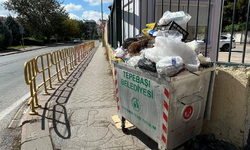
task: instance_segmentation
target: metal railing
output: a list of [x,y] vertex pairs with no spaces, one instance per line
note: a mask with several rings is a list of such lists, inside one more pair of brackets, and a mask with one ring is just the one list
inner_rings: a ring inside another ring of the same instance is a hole
[[120,43],[122,39],[122,26],[121,15],[122,17],[121,10],[121,1],[119,0],[114,0],[113,5],[111,9],[111,16],[110,14],[108,22],[108,26],[110,33],[108,35],[109,43],[110,43],[112,47],[117,48],[117,44],[118,40]]
[[[188,40],[195,40],[200,39],[203,34],[204,42],[202,44],[204,56],[210,56],[210,52],[213,52],[212,60],[220,64],[219,56],[222,55],[220,51],[220,39],[221,35],[224,6],[224,0],[158,0],[147,0],[143,1],[141,0],[137,1],[133,0],[123,0],[121,1],[114,1],[109,18],[107,22],[108,28],[108,42],[113,48],[117,48],[118,40],[121,45],[125,39],[129,37],[133,37],[138,34],[140,34],[142,29],[146,27],[146,24],[154,22],[158,22],[159,19],[167,10],[172,11],[176,11],[180,10],[188,13],[192,13],[192,17],[190,22],[186,25],[186,30],[192,34],[188,36]],[[246,50],[247,38],[249,27],[250,4],[250,0],[248,0],[248,5],[246,15],[246,24],[244,34],[245,37],[243,46],[242,51],[240,49],[240,53],[242,53],[241,61],[238,63],[231,63],[231,58],[236,56],[230,55],[236,51],[232,51],[232,38],[230,40],[230,45],[229,49],[227,53],[228,59],[224,60],[224,64],[231,65],[241,65],[250,66],[250,64],[247,64],[245,60],[246,58]],[[231,24],[232,28],[230,33],[231,37],[233,36],[235,28],[235,16],[237,9],[236,7],[238,2],[237,0],[234,0],[233,5]],[[153,12],[149,12],[150,9]],[[133,33],[129,31],[133,31]]]
[[[250,0],[248,0],[248,4],[246,16],[247,16],[245,31],[244,37],[245,35],[244,41],[242,53],[242,56],[241,63],[230,63],[231,61],[232,55],[232,40],[235,28],[234,25],[235,25],[236,9],[237,11],[236,5],[237,7],[237,0],[234,0],[233,9],[233,13],[231,25],[232,26],[230,34],[231,34],[229,49],[228,60],[229,65],[233,65],[240,66],[238,65],[250,66],[250,64],[246,64],[245,61],[246,50],[247,38],[249,26],[249,22],[250,8]],[[221,12],[220,17],[222,21],[222,19],[223,8],[222,6],[221,8]],[[218,43],[217,48],[217,52],[218,54],[219,46],[219,42],[218,41]],[[222,0],[221,4],[223,7],[223,2]],[[218,55],[216,60],[218,60],[219,55]],[[222,22],[220,22],[220,27],[222,24]],[[219,41],[219,36],[218,34],[218,40]],[[223,64],[222,62],[221,64]]]
[[[53,77],[57,77],[58,82],[62,82],[64,79],[62,73],[64,70],[65,75],[69,75],[69,70],[73,70],[77,64],[77,62],[78,62],[82,61],[85,56],[95,47],[95,44],[93,40],[92,42],[86,43],[73,47],[66,48],[61,50],[58,50],[53,52],[40,55],[28,61],[24,64],[24,76],[26,84],[30,86],[30,98],[28,104],[30,104],[31,109],[32,110],[28,113],[32,115],[38,114],[37,113],[35,109],[41,106],[38,102],[38,92],[43,86],[44,92],[44,94],[49,94],[47,89],[53,89],[52,84],[52,79]],[[38,74],[42,74],[42,83],[40,83],[37,87],[36,78]],[[53,68],[52,67],[56,68],[55,69],[55,74],[52,75],[51,72]]]
[[[30,113],[31,115],[36,114],[38,113],[35,110],[35,108],[41,107],[40,106],[38,103],[37,92],[38,90],[36,86],[36,79],[37,73],[35,69],[36,67],[35,58],[29,61],[24,64],[24,75],[26,84],[30,86],[30,96],[31,94],[29,101],[30,104],[31,102],[31,109]],[[34,102],[35,100],[35,104]]]
[[[196,12],[193,17],[195,22],[194,31],[194,38],[190,39],[191,40],[197,39],[199,26],[199,19],[200,5],[208,5],[207,20],[207,27],[210,25],[210,19],[211,11],[210,13],[211,5],[211,0],[187,0],[183,1],[177,0],[146,0],[142,2],[142,0],[137,1],[133,0],[123,0],[122,2],[114,1],[109,18],[108,23],[108,27],[109,33],[108,31],[109,42],[113,48],[117,48],[117,41],[122,44],[125,39],[129,37],[134,37],[138,34],[142,34],[141,30],[146,27],[146,24],[154,22],[158,22],[160,15],[161,17],[166,10],[173,11],[174,8],[177,11],[182,10],[189,13],[191,3],[193,7],[196,3]],[[209,39],[209,29],[210,28],[206,28],[205,39]],[[156,14],[156,6],[160,10]],[[205,51],[205,56],[207,53],[207,47]],[[185,10],[181,7],[185,6]],[[151,11],[153,12],[149,12],[149,8]],[[188,30],[188,24],[186,28]],[[131,35],[130,31],[133,31]],[[208,43],[206,42],[206,48]],[[127,31],[124,29],[127,28]],[[135,21],[138,20],[138,22]],[[132,26],[132,30],[131,27],[129,27]]]
[[[49,82],[49,89],[53,89],[52,84],[51,77],[52,79],[51,72],[52,63],[51,62],[52,58],[52,54],[50,53],[45,53],[47,54],[40,55],[35,58],[35,69],[38,74],[41,73],[42,73],[43,81],[39,86],[38,84],[38,89],[40,89],[43,85],[44,87],[44,91],[45,93],[43,94],[48,94],[46,83]],[[39,64],[39,59],[40,61],[41,67],[40,70],[37,64]],[[46,79],[46,71],[48,75],[48,79]],[[45,59],[46,61],[46,62],[44,61]]]

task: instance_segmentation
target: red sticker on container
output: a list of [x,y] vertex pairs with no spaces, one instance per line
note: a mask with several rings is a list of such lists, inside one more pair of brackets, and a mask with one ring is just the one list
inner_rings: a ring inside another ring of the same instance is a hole
[[193,114],[193,107],[191,106],[186,106],[188,107],[184,108],[183,115],[183,119],[186,120],[190,119]]

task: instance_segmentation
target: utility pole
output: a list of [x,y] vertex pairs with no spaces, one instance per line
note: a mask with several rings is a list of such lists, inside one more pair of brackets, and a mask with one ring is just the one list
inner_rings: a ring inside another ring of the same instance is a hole
[[101,15],[102,19],[101,23],[102,29],[102,47],[104,47],[104,34],[103,21],[103,0],[101,0]]

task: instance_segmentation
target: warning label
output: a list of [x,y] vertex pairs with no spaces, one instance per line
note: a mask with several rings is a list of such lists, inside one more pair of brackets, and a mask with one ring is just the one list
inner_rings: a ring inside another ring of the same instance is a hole
[[188,106],[184,108],[183,113],[183,119],[185,120],[189,120],[193,114],[193,107],[192,106]]

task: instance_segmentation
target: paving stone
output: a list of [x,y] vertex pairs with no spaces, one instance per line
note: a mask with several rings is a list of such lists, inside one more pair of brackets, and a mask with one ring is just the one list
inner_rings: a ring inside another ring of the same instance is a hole
[[23,143],[21,147],[22,150],[53,150],[52,143],[51,145],[51,140],[49,136],[47,136],[45,137],[39,138],[35,140]]
[[[55,149],[66,150],[80,149],[83,150],[100,150],[107,149],[111,150],[134,149],[152,149],[158,145],[148,139],[148,137],[136,130],[127,135],[120,130],[117,129],[111,117],[117,114],[117,106],[115,98],[115,87],[113,79],[110,73],[110,66],[106,58],[105,52],[106,52],[105,48],[99,47],[90,63],[84,65],[82,64],[77,67],[75,72],[67,78],[65,83],[55,92],[53,100],[53,106],[50,110],[49,115],[55,123],[51,122],[49,123],[53,125],[50,132]],[[54,106],[56,111],[55,116],[51,115]],[[67,120],[69,124],[67,127]],[[86,57],[86,63],[88,60]]]
[[[32,121],[27,123],[22,126],[22,134],[21,143],[26,143],[24,142],[35,140],[40,138],[45,137],[50,135],[49,130],[45,130],[41,130],[41,121],[40,119],[38,120],[32,120]],[[45,122],[45,125],[46,129],[48,129],[48,122]]]

